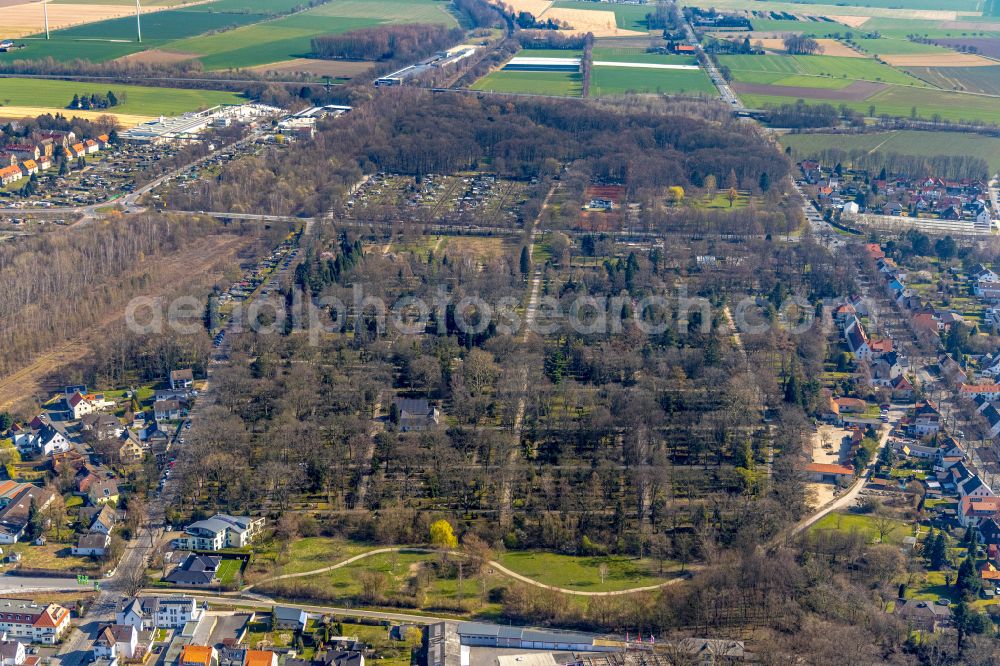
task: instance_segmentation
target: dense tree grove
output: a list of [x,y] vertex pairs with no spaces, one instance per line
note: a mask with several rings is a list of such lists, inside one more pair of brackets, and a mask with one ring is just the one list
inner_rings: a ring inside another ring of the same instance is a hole
[[101,322],[115,308],[122,308],[128,300],[138,295],[156,293],[163,287],[154,280],[167,274],[158,272],[155,260],[169,257],[181,249],[192,253],[205,238],[222,230],[218,222],[155,216],[142,216],[126,220],[114,219],[93,225],[86,233],[58,232],[48,233],[13,244],[0,245],[0,289],[6,295],[0,301],[0,347],[5,351],[0,358],[0,373],[6,374],[27,364],[38,354]]
[[[786,176],[790,167],[769,144],[737,123],[719,124],[659,110],[626,114],[578,101],[508,100],[440,95],[406,88],[376,92],[374,98],[348,115],[323,125],[314,142],[297,146],[297,150],[243,161],[222,172],[214,181],[201,181],[170,200],[178,208],[313,214],[339,207],[350,187],[365,173],[382,171],[416,175],[454,172],[485,167],[499,176],[529,180],[568,162],[595,181],[621,183],[631,192],[674,185],[698,186],[707,174],[716,174],[721,183],[732,173],[737,187],[754,187],[765,170],[773,181]],[[281,177],[290,172],[297,173],[294,182]]]
[[874,177],[883,169],[889,174],[906,174],[912,178],[935,177],[949,179],[987,179],[990,173],[989,165],[985,159],[973,156],[956,154],[929,156],[909,155],[881,150],[875,151],[861,149],[847,151],[840,149],[828,148],[808,156],[825,164],[840,164],[869,172]]
[[330,59],[414,61],[419,60],[456,44],[464,37],[464,32],[457,28],[449,29],[441,24],[409,24],[364,28],[339,34],[312,38],[312,52],[319,57]]

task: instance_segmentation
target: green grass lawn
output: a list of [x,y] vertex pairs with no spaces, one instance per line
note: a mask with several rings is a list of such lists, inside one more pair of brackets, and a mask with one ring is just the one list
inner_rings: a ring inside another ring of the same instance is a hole
[[352,543],[345,540],[326,537],[305,537],[292,542],[289,552],[289,560],[282,564],[282,573],[294,573],[314,570],[328,566],[373,548],[367,545]]
[[[610,591],[655,585],[664,582],[665,578],[659,575],[659,564],[653,560],[614,556],[581,557],[544,552],[522,552],[512,551],[503,554],[498,561],[510,570],[543,583],[569,589],[588,591]],[[602,564],[608,568],[603,584],[600,576]],[[670,569],[675,563],[665,563],[665,571]]]
[[715,96],[718,92],[704,70],[663,70],[606,66],[595,66],[592,70],[590,94],[595,97],[619,94],[630,92],[699,95]]
[[704,197],[696,199],[689,199],[688,203],[696,208],[706,210],[737,210],[745,208],[749,205],[750,198],[744,194],[738,194],[734,199],[731,207],[728,197],[728,191],[722,191],[716,193],[712,198]]
[[921,156],[932,156],[948,154],[958,154],[986,159],[992,172],[1000,171],[1000,138],[965,133],[951,132],[895,131],[891,132],[878,132],[856,135],[830,134],[787,134],[780,137],[782,146],[790,147],[797,161],[817,156],[823,151],[833,149],[845,151],[845,153],[877,151],[888,154],[892,153]]
[[582,85],[580,73],[551,72],[498,71],[484,77],[475,83],[472,88],[478,90],[513,93],[575,97],[581,96],[582,90]]
[[23,106],[65,108],[76,94],[93,93],[106,94],[108,90],[123,94],[128,100],[107,111],[142,116],[173,115],[206,108],[220,104],[237,104],[245,101],[243,97],[234,93],[206,90],[162,88],[134,86],[114,83],[87,83],[70,81],[5,78],[0,80],[0,106]]
[[651,5],[640,5],[583,1],[579,0],[555,0],[553,7],[559,8],[582,9],[604,11],[612,11],[615,13],[617,28],[622,29],[647,32],[646,15],[656,9]]
[[[829,514],[813,525],[810,531],[831,530],[831,529],[846,532],[857,531],[864,535],[869,543],[874,542],[878,536],[875,526],[876,516],[834,512]],[[907,523],[897,520],[893,520],[894,529],[886,538],[886,543],[900,544],[904,538],[913,534],[912,527]]]
[[241,560],[235,559],[223,559],[220,564],[217,573],[219,580],[222,585],[227,586],[234,584],[241,571],[242,565]]

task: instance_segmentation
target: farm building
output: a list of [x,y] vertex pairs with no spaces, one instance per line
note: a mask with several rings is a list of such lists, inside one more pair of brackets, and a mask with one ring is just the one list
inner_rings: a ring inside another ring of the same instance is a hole
[[575,73],[580,71],[581,61],[579,57],[562,58],[517,56],[511,59],[501,70],[506,71],[562,72],[570,72]]

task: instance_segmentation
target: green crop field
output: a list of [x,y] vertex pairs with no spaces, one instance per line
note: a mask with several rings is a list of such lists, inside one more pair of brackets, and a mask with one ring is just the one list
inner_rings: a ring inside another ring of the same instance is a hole
[[698,65],[697,59],[692,56],[645,53],[640,49],[614,48],[603,47],[594,47],[592,51],[592,61],[599,61],[645,63],[684,65]]
[[984,67],[949,67],[941,68],[913,67],[905,68],[909,73],[942,89],[996,95],[1000,95],[1000,65]]
[[[216,31],[255,23],[267,17],[261,14],[236,14],[226,13],[192,12],[184,10],[167,10],[142,16],[142,30],[144,43],[148,46],[202,34],[209,31]],[[113,40],[134,40],[136,36],[136,22],[133,16],[120,18],[77,26],[57,31],[52,36],[62,39],[88,40],[92,39]]]
[[97,62],[109,60],[150,48],[158,48],[193,55],[209,69],[249,67],[310,55],[312,37],[377,25],[384,22],[401,23],[428,22],[457,26],[457,19],[449,12],[449,3],[438,0],[335,0],[292,15],[276,16],[303,5],[303,0],[217,0],[188,8],[151,13],[142,18],[143,44],[135,44],[135,21],[132,16],[87,24],[53,32],[51,40],[32,38],[24,40],[26,48],[9,53],[0,53],[0,61],[51,57],[64,61],[80,58]]
[[[944,120],[973,122],[978,121],[1000,124],[1000,105],[994,97],[942,91],[931,88],[921,88],[901,86],[890,86],[885,90],[876,93],[864,101],[823,101],[837,105],[844,104],[848,107],[866,114],[874,107],[875,115],[885,114],[897,117],[909,117],[914,107],[919,117],[930,119],[937,117]],[[761,108],[766,105],[778,105],[792,102],[803,96],[797,92],[789,96],[750,94],[741,94],[741,98],[750,108]]]
[[920,81],[900,71],[871,59],[816,55],[811,56],[763,55],[724,55],[718,57],[719,63],[729,68],[737,82],[758,83],[763,82],[753,78],[754,73],[782,73],[862,80],[909,85],[922,85]]
[[213,0],[213,1],[185,8],[188,11],[246,13],[274,15],[288,12],[304,5],[303,0]]
[[145,46],[132,42],[81,41],[58,38],[54,32],[52,40],[36,39],[31,38],[17,41],[24,44],[24,48],[0,54],[0,63],[9,61],[38,59],[49,57],[64,62],[79,59],[94,62],[104,62],[144,50]]
[[[301,13],[243,27],[227,33],[224,40],[212,35],[203,35],[170,43],[164,46],[168,50],[194,54],[209,69],[223,69],[255,66],[310,55],[312,37],[339,33],[389,22],[397,23],[430,22],[457,25],[455,18],[448,12],[446,4],[435,0],[381,0],[376,3],[365,0],[334,0]],[[265,0],[221,0],[219,1],[252,5]]]
[[451,26],[457,26],[457,19],[448,11],[449,3],[438,0],[379,0],[375,3],[371,0],[333,0],[328,3],[320,5],[305,13],[314,17],[332,17],[359,18],[396,23],[441,23]]
[[629,92],[679,94],[716,96],[717,90],[703,70],[666,70],[596,66],[592,68],[590,93],[594,96],[603,96],[621,94]]
[[513,93],[565,96],[573,97],[580,96],[582,92],[581,76],[577,73],[551,72],[498,71],[484,77],[475,83],[472,88],[478,90]]
[[578,50],[568,49],[563,50],[557,49],[522,49],[517,55],[525,57],[558,58],[582,58],[582,51]]
[[222,104],[234,104],[243,102],[244,98],[234,93],[215,91],[133,86],[102,82],[97,83],[51,80],[4,78],[0,80],[0,104],[7,106],[49,107],[57,109],[67,107],[74,94],[93,93],[105,94],[109,89],[117,93],[125,93],[128,100],[108,111],[144,116],[173,115]]
[[988,137],[970,133],[907,131],[891,131],[855,135],[833,134],[787,134],[780,137],[781,145],[791,148],[796,160],[809,159],[826,150],[835,149],[847,152],[862,151],[874,151],[921,156],[931,156],[957,154],[983,158],[989,163],[991,171],[1000,171],[1000,138]]
[[837,33],[841,34],[855,30],[847,26],[833,21],[809,20],[790,20],[751,18],[751,24],[755,32],[799,33],[821,37],[829,36]]
[[617,27],[621,29],[640,31],[647,31],[646,15],[656,9],[650,5],[636,5],[613,3],[592,2],[576,0],[556,0],[552,6],[556,8],[583,9],[605,11],[611,11],[615,13]]
[[913,55],[943,53],[952,53],[950,49],[930,44],[914,42],[904,38],[882,38],[878,39],[859,39],[855,40],[866,52],[877,55]]
[[[969,12],[978,12],[981,0],[851,0],[842,4],[847,7],[846,11],[852,7],[885,8],[919,10],[947,10]],[[795,0],[802,4],[830,4],[828,0]]]
[[222,39],[215,35],[206,35],[169,43],[164,49],[196,55],[207,69],[221,69],[250,67],[309,55],[311,51],[311,39],[317,35],[333,34],[375,25],[379,22],[368,19],[346,18],[341,19],[329,17],[317,18],[299,14],[231,31]]

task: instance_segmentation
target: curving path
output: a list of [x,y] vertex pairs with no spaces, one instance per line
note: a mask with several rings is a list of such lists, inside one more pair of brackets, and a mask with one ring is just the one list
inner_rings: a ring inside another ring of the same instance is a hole
[[[664,587],[676,584],[688,578],[689,574],[685,573],[666,581],[653,585],[610,591],[588,591],[574,590],[546,584],[513,571],[493,560],[486,563],[497,571],[511,578],[533,586],[566,594],[580,596],[618,596],[658,590]],[[406,546],[395,546],[374,549],[351,557],[332,565],[308,571],[285,574],[273,577],[245,587],[240,590],[240,594],[249,594],[257,585],[275,581],[309,576],[324,573],[341,568],[368,557],[375,555],[406,550],[430,554],[445,552],[452,555],[465,556],[461,551],[442,551],[437,549]]]

